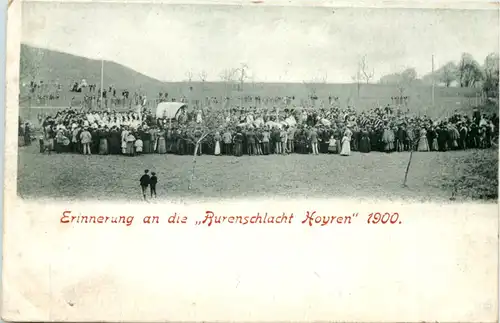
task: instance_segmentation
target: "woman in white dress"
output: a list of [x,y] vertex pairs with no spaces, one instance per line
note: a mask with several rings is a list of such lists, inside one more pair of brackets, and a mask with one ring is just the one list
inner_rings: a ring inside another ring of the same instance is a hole
[[217,131],[214,136],[215,143],[215,147],[214,154],[215,156],[219,156],[221,155],[221,151],[220,146],[221,136],[219,131]]
[[423,128],[420,130],[420,134],[418,142],[418,149],[416,149],[420,152],[428,152],[429,150],[429,146],[427,138],[427,132],[425,128]]
[[342,145],[341,151],[340,154],[342,156],[350,156],[351,151],[350,144],[350,139],[347,135],[345,133],[341,141]]

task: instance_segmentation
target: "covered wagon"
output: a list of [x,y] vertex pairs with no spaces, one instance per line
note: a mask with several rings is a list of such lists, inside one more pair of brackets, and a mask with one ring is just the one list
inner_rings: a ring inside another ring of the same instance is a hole
[[177,120],[180,115],[187,109],[187,105],[186,103],[178,102],[162,102],[157,105],[156,112],[156,118],[161,119],[166,118],[164,119],[170,120],[174,119]]

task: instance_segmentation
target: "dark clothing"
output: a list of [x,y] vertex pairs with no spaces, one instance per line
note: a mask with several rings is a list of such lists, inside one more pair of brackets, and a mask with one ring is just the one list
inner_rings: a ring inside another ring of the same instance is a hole
[[431,151],[435,150],[435,148],[433,144],[435,139],[437,138],[437,133],[435,130],[431,129],[427,131],[427,134],[426,134],[429,147],[430,152]]
[[396,132],[396,147],[398,152],[404,151],[405,147],[404,146],[406,139],[406,131],[402,128],[400,126]]
[[140,185],[144,187],[147,187],[150,183],[150,176],[146,174],[144,174],[140,179]]
[[447,145],[449,137],[449,135],[447,129],[443,128],[442,128],[438,130],[438,145],[439,151],[447,151]]
[[256,154],[255,135],[256,134],[252,131],[248,131],[246,134],[247,152],[250,156],[254,154]]
[[371,150],[370,138],[370,134],[366,131],[362,131],[361,133],[361,137],[359,145],[359,151],[363,153],[369,153]]
[[460,127],[459,133],[460,137],[459,141],[459,145],[460,149],[466,149],[467,147],[467,128],[463,127],[461,129]]
[[244,137],[242,133],[239,132],[235,134],[234,140],[235,144],[234,149],[234,155],[238,157],[242,156],[243,152],[242,149],[242,145]]
[[151,198],[154,195],[156,198],[156,185],[158,180],[156,176],[157,175],[152,175],[154,176],[151,176],[149,181],[150,187]]
[[351,146],[351,150],[353,151],[357,151],[359,150],[360,132],[355,130],[352,131]]

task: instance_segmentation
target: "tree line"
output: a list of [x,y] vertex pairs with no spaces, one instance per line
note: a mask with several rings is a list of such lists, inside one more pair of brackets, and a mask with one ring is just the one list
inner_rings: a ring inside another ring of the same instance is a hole
[[499,53],[491,53],[486,56],[482,65],[469,53],[463,53],[458,62],[450,61],[440,67],[432,72],[419,79],[415,68],[410,67],[399,73],[395,73],[383,76],[379,81],[380,84],[395,84],[402,93],[406,87],[416,84],[424,84],[426,85],[433,84],[446,87],[456,86],[464,88],[480,88],[490,97],[498,97],[499,75]]

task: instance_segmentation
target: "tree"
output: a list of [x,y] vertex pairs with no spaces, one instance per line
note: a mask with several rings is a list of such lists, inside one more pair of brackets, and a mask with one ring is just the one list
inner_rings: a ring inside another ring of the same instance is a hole
[[393,73],[391,74],[385,75],[380,78],[379,83],[381,84],[392,85],[396,85],[401,82],[401,73]]
[[185,75],[186,75],[187,80],[190,84],[192,82],[193,74],[193,72],[191,71],[187,71]]
[[361,58],[360,65],[361,78],[368,84],[372,78],[373,78],[375,73],[374,69],[369,67],[367,61],[366,55],[365,55]]
[[309,92],[309,97],[314,103],[316,99],[317,101],[317,85],[320,84],[326,84],[326,83],[328,79],[328,73],[325,71],[318,71],[317,75],[316,75],[309,81],[303,81],[304,86],[305,85]]
[[207,76],[207,72],[204,70],[200,72],[199,75],[200,80],[202,83],[206,82]]
[[205,83],[207,79],[207,75],[208,75],[206,71],[204,70],[202,70],[198,75],[201,82],[202,82],[201,88],[202,94],[206,89]]
[[417,73],[415,68],[406,68],[403,72],[386,75],[382,77],[378,82],[382,84],[394,85],[397,87],[399,94],[402,97],[405,91],[413,85],[417,80]]
[[325,84],[327,83],[328,77],[328,73],[329,72],[325,71],[324,72],[320,74],[318,79],[320,83]]
[[483,79],[483,75],[480,66],[477,61],[475,61],[471,54],[467,53],[463,53],[460,62],[458,66],[459,80],[461,87],[473,87]]
[[229,97],[228,89],[232,89],[233,84],[236,76],[237,70],[233,69],[224,69],[219,75],[219,76],[225,87],[225,97]]
[[244,63],[242,63],[240,67],[236,69],[235,70],[235,75],[236,73],[239,81],[238,91],[243,91],[244,83],[249,77],[248,72],[248,65]]
[[197,154],[201,144],[206,143],[213,144],[215,132],[225,123],[224,114],[215,109],[205,109],[202,122],[198,123],[192,119],[186,126],[186,132],[183,138],[194,145],[194,149],[192,163],[192,168],[188,186],[188,190],[192,189],[192,185],[195,178],[195,173],[197,158]]
[[398,87],[399,94],[401,97],[404,96],[405,91],[412,86],[413,82],[417,79],[417,73],[415,69],[413,68],[407,68],[400,74],[400,78],[397,84],[397,89]]
[[453,83],[453,82],[458,81],[459,76],[458,67],[455,62],[450,61],[433,72],[426,75],[422,77],[422,80],[425,84],[430,85],[432,84],[439,85],[441,84],[449,88]]
[[488,96],[494,97],[498,97],[499,77],[499,53],[491,53],[486,57],[483,68],[484,72],[484,78],[483,89]]
[[453,62],[449,62],[443,66],[435,72],[436,76],[436,78],[439,82],[444,83],[446,87],[450,86],[452,82],[457,80],[458,69],[457,65]]
[[401,74],[403,82],[404,82],[410,86],[411,86],[413,82],[417,79],[417,73],[415,69],[416,68],[406,68]]

